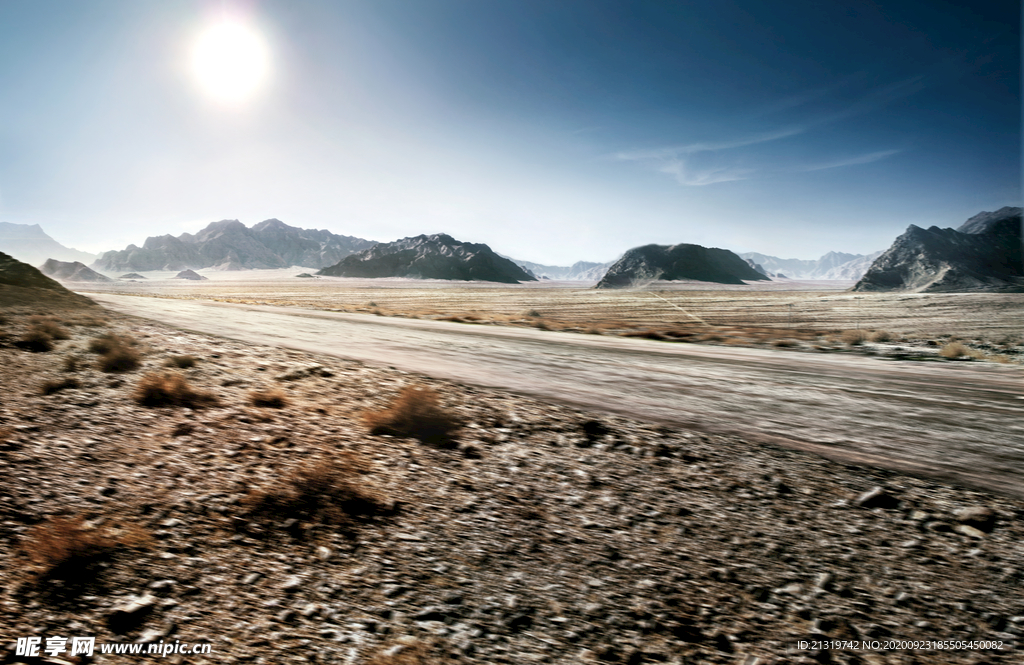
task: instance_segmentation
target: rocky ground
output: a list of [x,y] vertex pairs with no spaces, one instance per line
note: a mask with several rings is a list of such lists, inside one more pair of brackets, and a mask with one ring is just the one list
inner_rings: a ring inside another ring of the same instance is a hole
[[[1024,502],[929,480],[840,464],[797,452],[593,413],[357,363],[192,334],[98,310],[41,312],[26,306],[4,311],[0,343],[0,590],[0,659],[5,663],[56,662],[15,657],[15,637],[95,636],[97,642],[213,642],[212,655],[167,658],[178,663],[728,663],[1018,663],[1024,622]],[[343,484],[373,499],[373,508],[349,517],[303,510],[266,517],[253,511],[253,498],[286,485],[298,469],[332,466]],[[448,412],[465,423],[453,441],[442,444],[370,433],[361,416],[388,406],[403,386],[433,387]],[[170,371],[218,402],[147,408],[134,399],[144,376]],[[995,640],[1002,649],[801,649],[823,640]],[[141,365],[102,372],[97,337],[112,332]],[[70,534],[93,547],[80,567],[55,566],[53,541]],[[24,349],[30,329],[64,329],[50,351]],[[280,408],[253,405],[254,390],[276,395]],[[97,663],[137,662],[140,657],[96,655]]]

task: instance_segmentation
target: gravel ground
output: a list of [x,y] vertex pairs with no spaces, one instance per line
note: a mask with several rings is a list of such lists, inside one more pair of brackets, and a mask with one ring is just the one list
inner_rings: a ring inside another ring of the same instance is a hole
[[[178,663],[744,663],[1019,663],[1024,617],[1024,501],[939,482],[832,462],[809,454],[565,407],[376,366],[193,334],[109,312],[69,311],[54,315],[69,336],[44,353],[17,346],[29,328],[28,311],[9,310],[0,343],[0,466],[5,476],[0,492],[0,663],[56,662],[15,657],[15,637],[94,636],[97,642],[213,642],[211,655],[168,656]],[[253,496],[282,486],[300,468],[334,466],[343,485],[375,500],[374,510],[334,515],[303,510],[264,518],[251,510]],[[361,415],[387,407],[407,385],[436,389],[444,409],[465,424],[452,441],[436,443],[370,433]],[[201,408],[141,406],[134,397],[145,375],[166,372],[168,360],[188,354],[196,366],[172,370],[219,401]],[[65,575],[43,556],[57,532],[106,545],[90,564]],[[134,339],[141,366],[122,372],[102,372],[88,346],[105,332]],[[887,648],[887,640],[996,641],[1001,649]],[[253,407],[253,390],[281,391],[283,408]],[[140,657],[96,655],[96,663],[138,662]],[[59,517],[85,520],[79,527],[53,531]],[[824,640],[844,640],[843,649],[815,649]]]

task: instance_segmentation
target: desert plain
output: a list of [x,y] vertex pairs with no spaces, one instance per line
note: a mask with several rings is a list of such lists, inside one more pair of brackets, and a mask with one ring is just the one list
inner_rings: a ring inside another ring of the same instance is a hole
[[[68,309],[20,304],[4,311],[0,456],[9,478],[2,491],[2,637],[92,635],[104,643],[211,642],[212,654],[168,657],[170,663],[430,663],[1016,663],[1024,624],[1024,502],[1021,490],[1022,296],[993,294],[847,294],[834,284],[793,284],[768,290],[660,283],[626,291],[602,291],[556,283],[521,287],[295,277],[289,274],[213,274],[203,283],[160,279],[72,287],[106,306]],[[381,417],[404,408],[441,428],[379,427]],[[48,351],[20,344],[33,329],[59,329]],[[138,656],[97,655],[90,663],[138,662]],[[111,364],[112,347],[135,361]]]

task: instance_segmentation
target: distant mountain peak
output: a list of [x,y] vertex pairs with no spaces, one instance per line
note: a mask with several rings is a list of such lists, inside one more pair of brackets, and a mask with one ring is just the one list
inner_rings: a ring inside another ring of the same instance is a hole
[[430,279],[485,281],[507,283],[517,283],[523,281],[536,281],[534,277],[510,260],[497,254],[486,244],[461,242],[443,233],[404,238],[390,243],[382,243],[344,258],[338,264],[320,270],[317,274],[332,276],[374,278],[399,277]]
[[769,279],[731,251],[717,248],[707,248],[699,245],[683,243],[669,246],[652,244],[630,249],[611,267],[595,288],[626,288],[640,282],[658,281],[691,280],[730,284],[742,284],[746,281],[760,281]]

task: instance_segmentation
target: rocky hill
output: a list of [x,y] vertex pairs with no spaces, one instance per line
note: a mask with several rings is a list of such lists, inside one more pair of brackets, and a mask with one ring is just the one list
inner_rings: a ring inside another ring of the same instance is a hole
[[331,233],[325,230],[303,229],[290,226],[276,219],[269,219],[249,228],[237,220],[225,220],[212,223],[195,235],[185,233],[176,237],[169,235],[148,237],[141,248],[130,244],[125,250],[106,252],[94,264],[98,269],[113,271],[178,270],[210,268],[229,270],[284,268],[294,265],[315,268],[331,265],[346,256],[374,245],[373,241]]
[[64,261],[79,261],[85,263],[90,263],[97,259],[95,255],[64,246],[46,234],[38,224],[31,225],[0,222],[0,250],[20,261],[33,265],[39,265],[49,258],[53,258]]
[[42,273],[57,280],[70,281],[79,281],[110,282],[114,280],[91,269],[80,262],[64,262],[53,259],[49,259],[39,267]]
[[958,229],[932,227],[925,229],[912,225],[874,263],[854,287],[853,291],[902,291],[925,292],[985,291],[1024,292],[1024,258],[1022,254],[1021,207],[1005,207],[995,212],[983,212],[969,219]]
[[0,307],[15,306],[33,306],[50,305],[62,307],[78,307],[96,305],[91,300],[70,291],[54,280],[43,274],[39,269],[0,252]]
[[467,280],[513,283],[537,280],[515,263],[495,253],[487,245],[461,242],[445,234],[434,234],[405,238],[394,242],[378,244],[371,248],[348,256],[335,265],[320,270],[317,274],[332,276],[373,278],[392,277],[404,277],[422,279]]
[[692,280],[731,284],[742,284],[744,280],[753,281],[766,281],[770,279],[752,267],[731,251],[691,244],[680,244],[669,246],[653,244],[630,249],[611,267],[597,285],[597,288],[625,288],[641,282],[664,280]]

